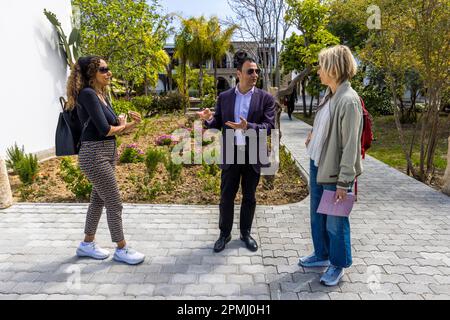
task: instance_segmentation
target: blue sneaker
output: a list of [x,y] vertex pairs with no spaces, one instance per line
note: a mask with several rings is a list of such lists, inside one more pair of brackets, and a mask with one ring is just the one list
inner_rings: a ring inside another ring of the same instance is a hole
[[330,265],[330,261],[328,260],[323,260],[316,257],[314,253],[308,256],[302,257],[299,260],[298,265],[309,268],[310,267],[327,267]]
[[321,278],[320,281],[321,284],[327,286],[335,286],[337,285],[344,274],[344,268],[338,267],[331,265],[330,265]]

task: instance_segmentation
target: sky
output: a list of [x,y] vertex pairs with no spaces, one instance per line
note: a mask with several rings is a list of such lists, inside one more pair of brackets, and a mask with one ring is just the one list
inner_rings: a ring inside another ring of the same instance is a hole
[[232,16],[233,14],[226,0],[159,0],[159,2],[167,13],[173,12],[180,13],[183,17],[188,18],[192,16],[199,16],[204,15],[208,17],[215,15],[222,19],[225,19],[227,15]]
[[[217,16],[219,19],[224,20],[228,17],[234,16],[232,11],[228,4],[227,0],[158,0],[159,4],[163,7],[163,13],[175,13],[179,14],[185,18],[189,18],[193,16],[197,17],[203,15],[207,18],[213,16]],[[168,42],[173,43],[173,37],[168,39]],[[180,23],[173,24],[178,28]]]
[[[162,13],[175,13],[179,14],[185,18],[196,17],[203,15],[207,18],[213,16],[217,16],[221,20],[226,20],[227,17],[233,17],[235,16],[229,5],[227,0],[158,0],[158,2],[162,7]],[[177,30],[180,28],[180,23],[176,18],[173,23]],[[174,39],[172,35],[166,42],[174,44]],[[295,31],[292,27],[287,34],[287,38]],[[233,40],[240,40],[240,37],[237,32]]]

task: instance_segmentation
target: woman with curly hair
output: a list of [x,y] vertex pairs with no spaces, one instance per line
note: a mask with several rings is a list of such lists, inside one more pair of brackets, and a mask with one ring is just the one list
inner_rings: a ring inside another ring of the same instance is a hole
[[73,67],[67,85],[67,91],[68,101],[65,108],[72,111],[75,107],[83,127],[79,157],[79,164],[82,171],[93,185],[85,226],[85,237],[78,247],[76,252],[78,256],[89,257],[96,259],[106,259],[109,255],[108,251],[99,247],[94,241],[99,221],[104,207],[106,207],[107,219],[112,241],[118,243],[112,259],[129,264],[137,264],[144,261],[145,256],[127,246],[124,236],[121,216],[123,207],[115,175],[115,165],[117,160],[116,135],[131,131],[141,120],[140,114],[133,112],[128,113],[134,122],[127,122],[127,116],[123,114],[117,117],[109,101],[106,97],[106,89],[110,85],[112,74],[104,60],[96,56],[80,57]]

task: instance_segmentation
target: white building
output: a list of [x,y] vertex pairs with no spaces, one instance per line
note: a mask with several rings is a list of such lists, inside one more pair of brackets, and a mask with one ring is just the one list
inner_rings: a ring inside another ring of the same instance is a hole
[[20,146],[24,145],[26,153],[36,153],[42,157],[51,155],[54,149],[55,131],[59,113],[61,109],[58,98],[65,95],[65,89],[68,72],[65,62],[58,45],[58,37],[54,27],[47,19],[43,12],[46,9],[56,14],[66,34],[70,34],[72,9],[70,0],[27,0],[23,1],[9,0],[1,0],[0,5],[0,38],[3,46],[0,52],[0,113],[1,117],[0,134],[0,157],[5,157],[6,149],[16,143]]

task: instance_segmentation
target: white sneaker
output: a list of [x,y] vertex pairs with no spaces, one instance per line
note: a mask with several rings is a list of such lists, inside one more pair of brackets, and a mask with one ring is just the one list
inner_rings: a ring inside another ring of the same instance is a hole
[[132,265],[138,264],[143,262],[145,258],[144,254],[140,253],[133,249],[127,246],[123,248],[122,249],[116,248],[113,258],[114,260]]
[[89,257],[95,259],[102,260],[108,258],[110,254],[107,250],[101,248],[94,242],[81,242],[76,251],[77,256],[82,257]]

